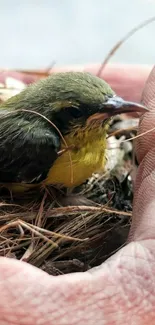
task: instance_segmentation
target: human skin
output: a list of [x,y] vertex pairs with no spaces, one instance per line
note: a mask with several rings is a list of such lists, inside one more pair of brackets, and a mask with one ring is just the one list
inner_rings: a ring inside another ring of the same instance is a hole
[[[126,324],[137,325],[151,325],[155,324],[155,171],[155,146],[154,141],[155,131],[136,140],[136,152],[140,164],[136,179],[133,212],[133,219],[128,244],[100,266],[84,273],[78,273],[53,277],[36,268],[25,263],[14,260],[1,257],[0,264],[0,325],[91,325],[95,324],[100,325],[122,325]],[[152,72],[143,95],[143,101],[151,110],[141,117],[139,132],[143,132],[155,126],[155,72]],[[127,80],[129,89],[128,99],[137,100],[142,91],[142,86],[146,80],[151,68],[136,70],[140,68],[129,66],[126,71],[132,74],[132,85],[130,78]],[[109,77],[111,84],[115,84],[115,91],[120,90],[119,95],[124,96],[124,90],[123,86],[126,78],[123,74],[117,74],[117,66],[113,71],[109,69]],[[107,80],[108,78],[108,67],[107,69]]]

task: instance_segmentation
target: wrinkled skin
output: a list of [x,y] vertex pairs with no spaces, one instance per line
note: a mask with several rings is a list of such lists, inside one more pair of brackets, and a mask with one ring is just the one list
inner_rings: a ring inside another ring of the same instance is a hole
[[[102,265],[88,272],[54,277],[48,275],[42,271],[24,263],[10,259],[1,258],[0,263],[0,324],[3,325],[49,325],[54,324],[59,325],[63,324],[70,325],[90,325],[94,324],[101,325],[105,324],[112,325],[122,325],[126,324],[141,325],[155,324],[155,171],[155,149],[155,131],[138,139],[136,143],[136,148],[138,159],[140,163],[135,186],[135,192],[133,214],[133,220],[128,245],[115,254]],[[155,72],[153,72],[143,95],[143,102],[152,109],[143,116],[140,123],[140,132],[145,131],[155,126]],[[135,85],[133,80],[129,88],[138,89],[136,93],[132,92],[129,97],[130,100],[139,100],[136,97],[141,91],[140,87],[149,74],[149,70],[140,72],[139,79],[140,83],[137,85],[137,75],[136,68],[131,68],[133,77],[135,73]],[[124,77],[122,72],[117,80],[119,90],[119,94],[123,97],[123,87],[121,93],[121,85]],[[112,79],[112,71],[110,71],[111,85],[113,81],[117,79],[116,72]],[[115,83],[115,92],[117,87]]]

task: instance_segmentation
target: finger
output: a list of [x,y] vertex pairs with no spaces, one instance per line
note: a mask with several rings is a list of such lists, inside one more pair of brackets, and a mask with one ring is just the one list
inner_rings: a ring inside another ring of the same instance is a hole
[[7,79],[12,78],[12,79],[20,81],[24,83],[25,84],[29,84],[36,81],[38,79],[33,75],[34,74],[30,75],[20,72],[15,71],[11,71],[7,70],[9,71],[0,71],[0,84],[4,85],[5,86],[7,82]]
[[154,87],[155,73],[155,67],[154,65],[151,71],[145,84],[145,86],[142,93],[142,96],[141,101],[145,104],[143,105],[149,106],[149,104],[154,98],[155,91]]
[[43,272],[23,262],[5,258],[0,259],[1,264],[0,273],[0,291],[1,295],[0,304],[0,324],[9,325],[35,325],[39,324],[50,325],[71,325],[75,324],[86,325],[92,325],[96,323],[99,325],[106,324],[131,324],[131,318],[133,324],[141,325],[154,324],[155,318],[155,313],[154,309],[155,301],[155,286],[153,286],[153,273],[151,267],[154,264],[150,262],[149,268],[144,248],[130,244],[100,267],[95,269],[91,272],[79,273],[55,277],[50,276]]
[[[154,67],[146,83],[146,87],[144,89],[142,97],[143,101],[143,102],[150,110],[151,111],[143,115],[140,121],[139,129],[138,134],[140,134],[149,130],[155,127],[155,69]],[[147,153],[155,144],[154,140],[155,136],[155,130],[143,136],[138,138],[136,142],[136,151],[137,157],[139,162],[141,162],[144,157]]]
[[[154,131],[137,139],[136,144],[136,151],[138,160],[140,164],[138,171],[134,192],[133,219],[129,239],[130,240],[155,239],[155,220],[154,216],[155,212],[155,151],[155,144],[154,139],[155,135],[155,131]],[[143,102],[151,111],[142,116],[140,123],[139,130],[138,134],[145,132],[151,128],[155,127],[155,69],[154,67],[146,83],[146,86],[143,92],[142,99],[143,97]]]
[[[10,259],[1,258],[0,279],[0,290],[1,294],[0,305],[0,324],[11,325],[9,324],[24,325],[50,324],[63,325],[69,325],[78,324],[83,325],[87,324],[90,325],[96,323],[100,325],[104,323],[111,324],[118,313],[117,303],[115,302],[116,296],[116,287],[113,282],[113,278],[110,278],[108,268],[99,275],[98,276],[88,273],[74,274],[65,276],[53,277],[25,263]],[[123,297],[121,297],[119,301],[119,306],[123,308],[124,304]],[[110,311],[111,309],[116,312],[115,317]],[[126,318],[125,311],[121,318]],[[111,306],[109,311],[109,301]]]
[[131,229],[129,237],[129,241],[136,241],[150,239],[155,239],[155,147],[153,147],[146,155],[139,167],[138,170],[134,192],[133,213],[133,217]]

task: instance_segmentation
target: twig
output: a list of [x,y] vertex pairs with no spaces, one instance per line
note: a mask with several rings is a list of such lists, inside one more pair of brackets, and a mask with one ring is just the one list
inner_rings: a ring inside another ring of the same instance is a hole
[[107,139],[112,136],[116,136],[123,132],[124,134],[124,132],[137,131],[138,129],[138,127],[130,127],[128,128],[124,128],[123,130],[123,128],[112,132],[108,134]]
[[76,241],[82,242],[87,240],[87,238],[83,239],[81,239],[73,237],[66,235],[65,235],[51,231],[41,228],[38,227],[34,225],[31,225],[32,228],[37,229],[42,232],[46,233],[46,234],[50,235],[63,239],[67,240]]
[[111,50],[110,50],[108,54],[101,65],[97,74],[97,75],[99,78],[104,69],[106,65],[109,61],[110,59],[114,54],[126,40],[127,40],[134,34],[139,30],[144,27],[153,22],[154,20],[155,22],[155,16],[154,16],[150,18],[149,19],[144,21],[135,27],[126,34],[121,40],[116,43],[114,47],[113,46]]
[[56,217],[61,216],[65,214],[77,212],[83,212],[81,211],[92,212],[105,212],[113,214],[122,215],[131,217],[132,215],[132,213],[130,212],[116,211],[118,210],[109,209],[102,206],[101,207],[83,206],[66,206],[68,207],[63,207],[53,208],[50,213],[50,216],[48,213],[48,218],[51,217],[55,216]]

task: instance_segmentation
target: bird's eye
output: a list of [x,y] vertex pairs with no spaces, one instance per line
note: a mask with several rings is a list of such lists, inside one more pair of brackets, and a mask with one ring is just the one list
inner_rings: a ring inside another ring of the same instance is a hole
[[72,107],[71,110],[72,110],[71,113],[74,119],[75,118],[81,118],[83,115],[83,113],[81,109],[77,107]]

